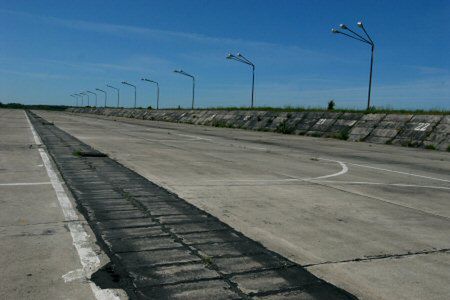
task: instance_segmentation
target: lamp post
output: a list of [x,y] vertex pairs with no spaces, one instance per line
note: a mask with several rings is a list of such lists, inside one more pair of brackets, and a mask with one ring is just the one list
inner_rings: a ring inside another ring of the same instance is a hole
[[251,102],[251,108],[253,108],[254,104],[254,90],[255,70],[255,66],[249,59],[245,58],[242,54],[238,53],[236,54],[238,55],[234,55],[230,53],[225,57],[228,59],[237,61],[248,65],[251,66],[252,70],[252,83]]
[[347,30],[351,34],[341,31],[337,30],[333,28],[331,33],[337,34],[341,34],[351,38],[370,45],[371,47],[371,54],[370,67],[369,82],[368,95],[367,106],[367,110],[371,109],[370,108],[371,97],[372,75],[373,68],[374,52],[375,45],[373,41],[369,35],[364,27],[363,23],[360,20],[357,24],[358,27],[362,29],[365,35],[365,37],[357,33],[349,28],[344,24],[340,24],[340,28],[343,30]]
[[156,109],[159,109],[159,83],[155,81],[149,79],[143,78],[140,80],[150,82],[156,84],[157,90],[157,102]]
[[97,107],[97,94],[93,92],[89,91],[85,91],[88,93],[95,95],[95,107]]
[[75,105],[77,108],[78,104],[78,97],[74,94],[69,95],[74,98],[75,98],[75,102],[76,104]]
[[137,91],[136,86],[125,81],[122,81],[122,84],[130,86],[134,88],[134,108],[136,108],[136,107]]
[[117,91],[117,108],[119,107],[120,101],[120,89],[112,86],[110,85],[108,85],[106,86]]
[[177,73],[192,78],[193,82],[192,93],[192,101],[191,108],[194,109],[195,95],[195,77],[192,75],[191,75],[180,69],[178,70],[174,70],[174,73]]
[[96,88],[96,90],[104,93],[104,107],[108,106],[107,105],[107,92],[101,89]]
[[79,93],[75,94],[75,95],[81,98],[81,108],[83,105],[83,95],[80,93]]
[[87,101],[87,106],[89,106],[90,102],[89,104],[90,100],[90,98],[88,93],[84,92],[81,92],[83,93],[79,93],[83,95],[83,96],[87,96],[88,100]]

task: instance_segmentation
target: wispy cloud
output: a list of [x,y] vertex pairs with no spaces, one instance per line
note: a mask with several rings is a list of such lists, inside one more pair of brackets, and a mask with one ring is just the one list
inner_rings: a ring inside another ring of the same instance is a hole
[[37,72],[26,72],[16,71],[4,69],[0,69],[0,73],[2,73],[12,75],[23,76],[32,78],[37,79],[47,80],[50,79],[70,79],[70,77],[66,75],[58,74],[47,73]]
[[107,23],[102,23],[79,20],[64,19],[53,17],[37,15],[23,12],[0,9],[0,13],[12,15],[30,20],[73,29],[128,37],[131,35],[138,35],[139,37],[154,38],[165,40],[178,40],[183,39],[192,42],[208,44],[215,44],[234,49],[236,46],[253,48],[261,50],[265,49],[277,51],[280,58],[290,53],[315,56],[319,56],[323,55],[316,51],[307,49],[294,45],[285,45],[267,42],[235,38],[215,37],[197,33],[165,30],[151,28]]

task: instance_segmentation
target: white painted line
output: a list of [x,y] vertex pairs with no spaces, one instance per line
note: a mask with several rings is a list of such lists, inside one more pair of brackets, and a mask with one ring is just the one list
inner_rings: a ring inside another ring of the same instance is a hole
[[341,171],[338,172],[333,174],[327,175],[322,176],[309,179],[310,180],[315,180],[322,179],[339,176],[340,175],[342,175],[348,172],[348,168],[343,162],[337,161],[332,161],[338,163],[341,167],[342,168]]
[[177,134],[175,135],[181,136],[193,138],[199,140],[213,141],[211,140],[213,139],[199,137],[199,136],[190,135],[182,134]]
[[[111,289],[101,289],[91,281],[89,279],[92,274],[100,267],[100,259],[90,245],[89,236],[84,229],[82,224],[79,220],[77,214],[73,208],[69,198],[64,189],[62,184],[52,166],[48,155],[44,149],[40,148],[38,149],[49,177],[66,220],[73,240],[73,244],[77,251],[83,268],[82,272],[75,270],[75,272],[70,272],[63,276],[63,278],[66,282],[74,279],[70,274],[83,274],[85,279],[89,281],[89,284],[94,294],[95,298],[101,300],[114,299],[121,300]],[[36,142],[40,142],[40,139],[37,134],[27,115],[25,114]]]
[[[283,179],[243,179],[229,180],[225,179],[211,180],[205,180],[208,182],[288,182],[303,181],[307,181],[318,180],[342,175],[348,172],[348,168],[343,162],[331,160],[326,160],[328,161],[332,161],[339,164],[341,166],[341,170],[338,172],[322,176],[310,178],[297,178],[295,177]],[[289,176],[291,175],[287,175],[285,176]]]
[[407,187],[426,188],[435,189],[439,189],[450,190],[450,187],[439,186],[419,185],[411,184],[393,183],[389,183],[369,182],[356,182],[351,181],[325,180],[319,180],[321,179],[317,180],[321,183],[341,184],[358,185],[381,185],[390,186]]
[[391,172],[406,175],[411,176],[428,179],[433,180],[441,181],[446,182],[450,182],[450,180],[443,179],[439,178],[432,177],[421,175],[416,174],[412,173],[399,171],[387,169],[376,167],[365,165],[358,164],[352,163],[346,163],[348,164],[356,166],[362,167],[379,170],[382,171]]
[[0,183],[0,186],[26,186],[43,185],[49,185],[52,183],[50,182],[35,182],[31,183]]
[[39,146],[42,145],[42,142],[40,138],[36,132],[28,117],[28,116],[24,110],[24,113],[25,115],[30,128],[35,142],[35,144]]

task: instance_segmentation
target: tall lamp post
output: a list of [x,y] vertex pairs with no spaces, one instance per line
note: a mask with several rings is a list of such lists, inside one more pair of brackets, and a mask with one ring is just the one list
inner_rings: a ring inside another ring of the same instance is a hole
[[373,41],[369,35],[364,27],[363,23],[361,21],[357,23],[357,26],[362,29],[365,35],[365,37],[357,33],[349,28],[344,24],[340,24],[340,28],[349,32],[351,33],[348,33],[337,30],[333,28],[332,33],[345,35],[346,36],[359,41],[370,45],[371,47],[370,73],[369,78],[368,98],[367,105],[367,110],[371,109],[370,108],[371,97],[372,75],[373,68],[374,52],[375,45]]
[[225,57],[228,59],[237,61],[248,65],[251,66],[252,70],[252,83],[251,102],[251,108],[253,108],[254,104],[254,90],[255,70],[255,66],[249,59],[245,58],[242,54],[238,53],[236,54],[238,55],[234,55],[230,53]]
[[136,86],[125,81],[122,81],[122,84],[130,86],[134,88],[134,108],[136,108],[137,92]]
[[110,85],[108,85],[106,86],[117,91],[117,108],[119,107],[120,103],[120,89],[112,86]]
[[178,70],[174,70],[174,73],[180,74],[192,78],[193,82],[192,93],[192,101],[191,108],[194,109],[195,95],[195,77],[192,75],[191,75],[180,69]]
[[156,84],[157,90],[157,102],[156,109],[159,109],[159,83],[155,81],[149,79],[143,78],[140,80],[150,82]]
[[96,88],[96,90],[104,93],[104,107],[108,106],[107,105],[107,92],[101,89]]
[[81,101],[81,108],[83,105],[83,95],[80,93],[76,93],[78,94],[74,94],[79,97],[80,97]]
[[69,95],[74,98],[75,98],[75,102],[76,104],[75,105],[77,108],[78,104],[78,97],[74,94]]
[[95,107],[97,107],[97,94],[93,92],[89,91],[85,91],[88,93],[95,95]]
[[90,98],[88,93],[86,92],[81,92],[83,93],[79,93],[83,95],[83,96],[87,96],[88,100],[87,101],[87,106],[91,105],[90,104]]

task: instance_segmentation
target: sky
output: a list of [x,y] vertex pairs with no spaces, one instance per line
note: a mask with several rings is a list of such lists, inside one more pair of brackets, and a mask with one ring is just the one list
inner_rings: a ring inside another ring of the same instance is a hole
[[[447,22],[450,15],[450,1],[429,0],[425,1],[395,1],[241,0],[103,1],[47,1],[0,0],[0,102],[17,102],[29,104],[75,104],[71,94],[98,88],[108,91],[108,105],[115,105],[117,97],[114,90],[107,88],[106,83],[120,88],[121,106],[133,106],[134,90],[120,82],[127,81],[137,86],[137,106],[155,106],[156,97],[155,86],[139,80],[144,77],[160,82],[160,107],[190,107],[192,82],[189,78],[174,73],[173,69],[182,69],[196,77],[196,105],[200,107],[249,106],[251,93],[251,67],[225,58],[227,53],[241,53],[256,65],[255,106],[286,106],[323,107],[333,98],[337,108],[366,108],[371,46],[331,32],[331,28],[338,28],[342,22],[359,32],[356,23],[361,20],[375,43],[372,104],[377,107],[401,109],[450,109],[450,27]],[[103,94],[98,94],[99,103],[103,104]]]

